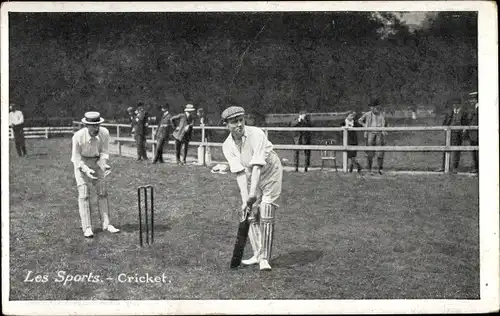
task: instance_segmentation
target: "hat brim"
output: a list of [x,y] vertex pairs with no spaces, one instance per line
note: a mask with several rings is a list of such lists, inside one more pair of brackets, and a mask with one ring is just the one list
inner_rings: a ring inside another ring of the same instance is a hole
[[88,121],[84,118],[80,121],[82,121],[82,123],[90,125],[95,125],[100,124],[104,122],[104,119],[103,118],[99,118],[101,119],[97,122],[92,122]]
[[229,116],[224,119],[224,121],[228,121],[228,120],[238,117],[243,116],[246,114],[243,112],[238,112],[240,113],[236,113]]
[[184,111],[186,111],[190,112],[197,111],[195,109],[189,108],[188,109],[184,109]]

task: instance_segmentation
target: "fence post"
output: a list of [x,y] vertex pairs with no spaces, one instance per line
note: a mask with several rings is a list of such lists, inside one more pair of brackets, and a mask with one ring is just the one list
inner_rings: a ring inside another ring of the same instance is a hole
[[[348,159],[347,152],[344,148],[343,155],[343,172],[346,173],[348,172]],[[343,145],[344,147],[348,146],[348,130],[346,127],[343,131]]]
[[[450,171],[451,153],[452,152],[446,151],[445,154],[445,162],[444,171],[445,173],[449,173]],[[445,131],[446,131],[446,139],[445,144],[446,146],[450,146],[451,144],[451,130],[448,126]]]
[[47,126],[45,129],[45,139],[48,139],[49,137],[49,129]]
[[202,149],[202,157],[203,155],[202,161],[202,165],[205,166],[206,166],[206,154],[205,137],[205,125],[203,124],[201,124],[202,133],[202,141],[201,139],[202,145],[201,143]]
[[120,136],[120,127],[121,126],[117,125],[116,136],[118,139]]
[[152,134],[151,138],[153,142],[152,144],[152,148],[153,158],[154,158],[156,146],[155,141],[155,128],[154,126],[150,127],[152,128]]

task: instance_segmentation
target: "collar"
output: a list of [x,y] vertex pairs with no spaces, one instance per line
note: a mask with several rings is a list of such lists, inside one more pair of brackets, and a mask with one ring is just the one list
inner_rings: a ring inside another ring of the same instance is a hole
[[99,133],[94,137],[91,135],[90,134],[87,128],[87,133],[86,133],[89,138],[89,142],[90,142],[95,139],[95,140],[99,140],[100,139],[99,134]]
[[[242,144],[244,141],[248,136],[248,131],[246,126],[245,126],[243,131],[242,140]],[[236,145],[236,142],[233,136],[231,134],[231,138],[234,144]]]
[[345,119],[345,122],[346,126],[353,127],[354,123],[354,120],[351,120]]

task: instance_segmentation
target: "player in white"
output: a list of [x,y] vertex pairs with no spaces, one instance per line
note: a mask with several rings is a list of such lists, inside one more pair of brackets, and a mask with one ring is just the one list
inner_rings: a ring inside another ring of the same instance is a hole
[[110,224],[109,216],[108,199],[106,187],[105,178],[111,172],[111,168],[108,164],[109,154],[108,150],[109,140],[109,131],[99,125],[104,121],[98,112],[87,112],[82,120],[85,126],[74,134],[72,138],[72,153],[71,160],[74,166],[74,173],[78,190],[78,202],[82,228],[85,237],[89,238],[93,237],[91,219],[89,189],[88,184],[92,183],[96,189],[98,197],[98,203],[102,224],[103,231],[107,231],[113,233],[119,232],[119,230]]
[[236,175],[242,203],[241,210],[246,208],[247,201],[256,201],[249,217],[250,224],[249,237],[253,252],[253,256],[247,260],[243,260],[242,264],[246,265],[259,264],[261,270],[271,270],[270,263],[273,240],[275,213],[279,205],[275,203],[280,198],[282,187],[282,176],[283,170],[280,159],[273,149],[273,145],[267,138],[264,132],[259,128],[245,125],[245,110],[238,106],[231,106],[222,113],[222,119],[230,132],[222,147],[224,155],[229,165],[231,173]]

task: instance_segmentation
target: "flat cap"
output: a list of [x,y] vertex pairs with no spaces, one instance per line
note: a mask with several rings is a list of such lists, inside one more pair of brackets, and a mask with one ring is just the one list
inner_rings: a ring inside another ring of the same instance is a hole
[[245,114],[245,110],[241,107],[237,106],[231,106],[226,109],[223,112],[221,116],[222,120],[225,121],[226,121],[231,118]]

